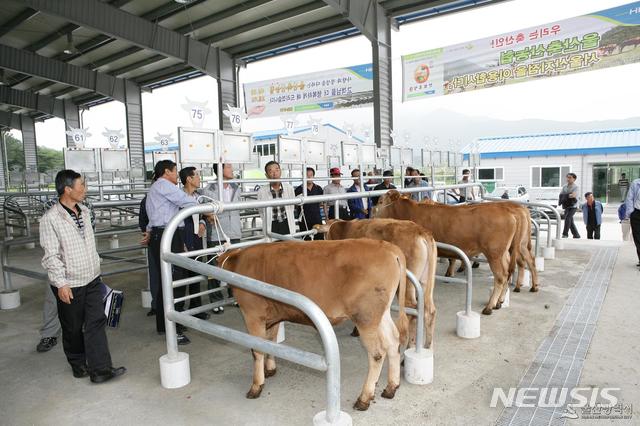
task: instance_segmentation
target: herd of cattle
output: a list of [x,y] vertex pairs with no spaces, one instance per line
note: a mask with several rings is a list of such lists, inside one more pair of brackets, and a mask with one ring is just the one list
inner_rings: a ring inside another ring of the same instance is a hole
[[[538,282],[532,249],[530,215],[527,208],[511,202],[497,202],[452,206],[426,201],[418,203],[392,190],[380,198],[374,212],[374,220],[330,221],[316,229],[325,235],[325,241],[291,242],[257,245],[224,253],[219,260],[225,269],[297,292],[309,298],[319,306],[332,324],[336,325],[348,319],[354,323],[368,356],[368,373],[361,393],[353,408],[365,411],[374,397],[375,386],[380,375],[385,357],[389,357],[387,385],[381,396],[392,399],[400,383],[400,347],[415,345],[415,318],[408,319],[402,308],[396,322],[392,320],[390,308],[396,293],[400,306],[416,307],[417,301],[414,287],[406,282],[406,270],[411,271],[419,280],[424,291],[426,346],[432,348],[435,325],[436,309],[433,298],[437,257],[448,257],[450,261],[448,274],[452,274],[455,254],[436,249],[436,241],[459,247],[469,257],[484,255],[493,273],[493,292],[483,311],[487,315],[500,308],[504,300],[510,278],[517,265],[519,270],[515,292],[520,291],[525,264],[532,275],[531,292],[538,291]],[[234,294],[250,334],[275,340],[279,324],[284,321],[313,325],[302,312],[288,305],[236,288]],[[248,398],[259,398],[266,377],[272,376],[276,370],[274,357],[266,355],[253,350],[254,366],[252,386],[247,394]]]

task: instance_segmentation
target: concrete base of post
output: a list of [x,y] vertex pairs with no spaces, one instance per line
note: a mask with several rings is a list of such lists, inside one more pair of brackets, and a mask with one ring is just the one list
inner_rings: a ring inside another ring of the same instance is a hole
[[553,242],[552,241],[554,247],[558,250],[563,250],[564,248],[564,241],[561,239],[554,239]]
[[[524,269],[524,276],[522,286],[524,288],[530,288],[531,286],[531,274],[529,270],[528,269]],[[509,290],[508,289],[507,294],[505,297],[505,303],[507,298]]]
[[278,327],[278,331],[276,339],[276,343],[281,343],[285,341],[285,326],[284,328],[285,323],[283,322],[281,322]]
[[313,417],[313,425],[316,426],[352,426],[352,419],[350,415],[345,412],[341,411],[339,413],[338,418],[333,421],[335,422],[329,423],[326,418],[326,411],[322,411],[318,413]]
[[152,296],[150,290],[141,290],[142,307],[145,308],[151,308]]
[[10,291],[0,291],[0,310],[6,310],[18,308],[21,304],[20,297],[20,292],[17,290]]
[[[510,295],[510,288],[507,288],[505,295],[504,301],[501,307],[503,308],[507,308],[509,307]],[[493,292],[493,287],[490,287],[489,290],[489,294],[490,296]],[[526,275],[525,273],[525,277],[526,279]],[[527,279],[523,280],[526,281],[526,280]],[[529,280],[530,282],[530,277]]]
[[433,352],[429,349],[423,349],[417,353],[416,348],[406,349],[404,353],[404,375],[407,382],[417,385],[426,385],[433,382],[434,374],[434,369]]
[[161,379],[162,386],[167,389],[173,389],[183,387],[190,383],[190,371],[189,354],[182,352],[178,352],[178,358],[173,360],[169,359],[168,355],[164,355],[159,358]]
[[476,312],[472,311],[467,316],[466,311],[460,311],[456,313],[457,319],[456,330],[458,337],[469,339],[472,339],[480,337],[480,314]]
[[555,259],[555,247],[544,247],[543,250],[543,257],[546,259]]
[[535,263],[536,271],[540,272],[544,272],[544,268],[545,258],[540,256],[539,256],[535,258]]
[[35,242],[30,242],[32,243],[26,243],[24,246],[25,249],[35,249]]
[[115,235],[109,238],[109,243],[110,249],[115,249],[119,248],[119,240],[117,235]]

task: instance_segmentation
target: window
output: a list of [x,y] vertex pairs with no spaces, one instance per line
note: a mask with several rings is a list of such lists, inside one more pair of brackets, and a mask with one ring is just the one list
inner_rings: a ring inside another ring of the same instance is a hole
[[497,167],[495,168],[478,168],[477,171],[478,181],[504,181],[504,167]]
[[535,166],[531,168],[531,187],[536,188],[560,188],[563,183],[563,177],[571,171],[570,166]]

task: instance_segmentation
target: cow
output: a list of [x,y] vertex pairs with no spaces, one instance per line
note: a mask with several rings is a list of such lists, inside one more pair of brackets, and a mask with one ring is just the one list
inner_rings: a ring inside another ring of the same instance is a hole
[[[330,220],[324,225],[316,225],[317,232],[324,233],[325,240],[338,240],[358,238],[368,238],[393,243],[401,249],[406,259],[406,268],[418,278],[424,291],[424,321],[426,332],[426,347],[431,349],[435,326],[436,309],[433,299],[433,291],[435,283],[435,275],[437,259],[437,250],[435,241],[430,233],[420,226],[410,221],[390,219],[375,219],[373,220],[356,220],[350,221]],[[406,302],[408,306],[416,308],[415,288],[408,284],[406,288]],[[409,329],[410,346],[414,346],[416,320],[412,316]]]
[[[218,261],[222,268],[299,293],[309,298],[321,308],[333,326],[349,319],[354,322],[360,332],[360,338],[368,353],[369,369],[362,391],[353,407],[358,410],[366,410],[374,397],[375,385],[380,375],[385,356],[389,357],[387,385],[381,396],[392,399],[400,383],[400,344],[406,345],[408,321],[403,309],[399,311],[397,328],[391,316],[390,307],[397,291],[401,307],[405,305],[406,277],[406,262],[403,252],[393,244],[369,239],[353,240],[298,242],[294,241],[262,244],[230,251],[221,255]],[[275,340],[279,322],[286,321],[314,326],[309,318],[298,309],[286,304],[234,287],[234,294],[249,333],[255,336]],[[246,396],[251,399],[260,397],[265,378],[276,374],[275,359],[271,356],[267,356],[266,367],[263,353],[252,350],[254,361],[253,382]]]
[[[419,203],[407,198],[401,197],[399,191],[391,190],[380,198],[374,212],[375,218],[391,218],[413,221],[431,232],[436,241],[453,245],[461,249],[467,256],[472,257],[482,253],[488,262],[494,277],[494,285],[492,294],[482,313],[489,316],[493,309],[501,309],[508,283],[509,271],[515,270],[515,260],[517,253],[509,252],[516,248],[513,242],[518,230],[518,223],[514,215],[498,203],[484,203],[452,206],[436,203],[431,204]],[[445,251],[445,255],[451,257],[455,255]]]

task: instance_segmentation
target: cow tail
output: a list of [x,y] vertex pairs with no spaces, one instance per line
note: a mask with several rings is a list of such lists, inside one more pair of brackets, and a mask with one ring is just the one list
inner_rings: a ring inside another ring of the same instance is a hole
[[516,231],[513,236],[511,245],[509,266],[507,282],[510,282],[513,274],[515,273],[517,258],[520,254],[520,247],[519,240],[522,233],[520,227],[523,224],[519,224],[519,220],[514,216],[516,224]]
[[407,276],[406,275],[406,261],[403,262],[404,258],[404,254],[396,258],[400,268],[400,273],[398,291],[399,312],[398,319],[396,326],[398,329],[400,336],[400,346],[403,347],[407,346],[408,342],[408,333],[409,323],[407,315],[405,311],[406,287]]

